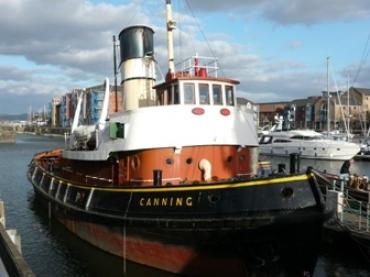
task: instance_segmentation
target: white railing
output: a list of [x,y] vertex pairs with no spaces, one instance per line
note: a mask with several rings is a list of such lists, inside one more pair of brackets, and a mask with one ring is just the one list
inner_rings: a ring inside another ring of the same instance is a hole
[[175,65],[177,72],[181,72],[185,75],[196,76],[207,76],[218,77],[218,72],[219,68],[218,63],[218,59],[214,57],[194,56],[192,56]]
[[370,232],[370,196],[367,200],[361,200],[357,199],[351,195],[351,191],[355,192],[370,193],[363,190],[358,190],[348,187],[349,181],[348,176],[341,175],[339,180],[336,181],[340,183],[334,184],[333,189],[338,191],[342,193],[343,200],[342,204],[341,211],[337,213],[338,218],[343,227],[346,227],[348,230],[356,232]]

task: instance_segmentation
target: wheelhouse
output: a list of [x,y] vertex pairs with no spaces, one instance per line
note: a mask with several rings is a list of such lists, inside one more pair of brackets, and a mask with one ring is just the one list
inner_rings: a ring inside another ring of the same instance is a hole
[[239,81],[218,77],[216,61],[211,58],[199,57],[196,56],[182,62],[181,71],[178,71],[172,75],[167,74],[166,81],[154,87],[156,91],[156,97],[157,101],[156,105],[201,105],[224,106],[236,106],[236,90],[235,88]]
[[218,80],[183,78],[177,78],[162,84],[155,87],[156,91],[157,105],[193,105],[234,106],[236,105],[235,88],[236,81],[228,82]]

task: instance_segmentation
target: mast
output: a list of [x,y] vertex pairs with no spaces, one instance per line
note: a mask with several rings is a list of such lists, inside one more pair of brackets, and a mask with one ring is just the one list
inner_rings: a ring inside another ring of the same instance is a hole
[[330,104],[330,100],[329,83],[329,63],[330,57],[327,57],[327,131],[329,136],[330,128],[330,112],[329,108]]
[[349,141],[350,127],[350,121],[349,104],[349,74],[347,77],[347,141]]
[[168,62],[169,74],[171,74],[171,75],[175,73],[174,58],[174,54],[173,35],[173,31],[176,27],[176,23],[173,19],[172,15],[172,11],[171,0],[166,0],[166,17],[167,33],[167,37],[168,57]]

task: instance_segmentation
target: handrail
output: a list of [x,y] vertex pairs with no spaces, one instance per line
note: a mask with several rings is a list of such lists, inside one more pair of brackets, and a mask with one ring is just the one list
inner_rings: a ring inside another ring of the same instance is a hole
[[207,75],[215,77],[218,77],[218,72],[219,68],[218,63],[218,59],[214,57],[210,57],[200,56],[196,55],[188,58],[176,64],[176,67],[181,68],[182,73],[183,72],[187,72],[192,75],[196,77],[199,73],[200,68],[201,69],[205,69],[207,73]]

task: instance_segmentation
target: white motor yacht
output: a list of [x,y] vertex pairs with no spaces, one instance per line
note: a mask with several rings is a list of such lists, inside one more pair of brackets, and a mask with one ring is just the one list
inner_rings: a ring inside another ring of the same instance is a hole
[[317,132],[310,130],[290,130],[288,131],[273,131],[267,134],[262,135],[259,142],[259,150],[260,154],[269,155],[286,156],[295,153],[300,154],[301,158],[323,159],[332,160],[347,160],[353,158],[360,150],[359,144],[338,140],[333,140],[328,138]]

